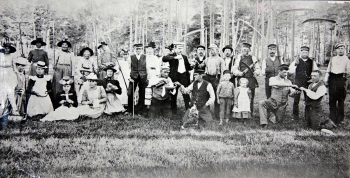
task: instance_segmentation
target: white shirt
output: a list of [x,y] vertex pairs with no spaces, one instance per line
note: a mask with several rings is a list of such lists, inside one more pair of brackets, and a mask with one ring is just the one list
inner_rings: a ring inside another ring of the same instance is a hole
[[212,75],[216,75],[224,73],[223,72],[224,67],[225,69],[225,61],[220,56],[216,55],[217,56],[212,56],[208,58],[205,60],[206,68],[206,74]]
[[325,81],[328,81],[329,74],[330,72],[336,74],[347,73],[349,76],[350,72],[350,61],[347,56],[343,55],[344,56],[336,56],[332,57],[328,65],[328,67],[325,76]]
[[[295,60],[290,64],[288,73],[294,74],[296,70],[297,65],[296,67],[295,62],[297,60]],[[312,61],[313,65],[312,63],[312,70],[318,70],[318,69],[317,65],[315,61]],[[304,61],[304,62],[308,60],[309,59],[300,59]]]
[[182,56],[181,54],[177,56],[181,56],[181,57],[182,58],[178,59],[179,63],[177,72],[181,74],[185,72],[186,72],[186,70],[184,60]]
[[147,77],[148,79],[159,76],[160,74],[161,65],[160,60],[157,56],[153,55],[146,55],[146,63]]
[[[310,89],[307,89],[304,91],[308,97],[314,100],[316,100],[323,96],[327,93],[327,87],[326,89],[325,85],[320,85],[322,86],[318,87],[317,91],[315,92]],[[313,87],[318,83],[315,83],[311,86]]]
[[[213,88],[211,84],[209,83],[208,82],[207,89],[207,90],[210,96],[207,102],[206,101],[206,106],[208,106],[214,104],[215,100],[215,93]],[[195,82],[192,82],[189,86],[185,88],[185,87],[182,86],[181,88],[183,92],[183,93],[187,93],[189,94],[193,89],[193,83]],[[199,82],[201,83],[198,82],[198,90],[199,89],[203,82]]]
[[228,70],[229,70],[229,65],[231,61],[231,60],[230,56],[229,58],[224,58],[225,64],[224,62],[225,66],[225,68],[221,71]]

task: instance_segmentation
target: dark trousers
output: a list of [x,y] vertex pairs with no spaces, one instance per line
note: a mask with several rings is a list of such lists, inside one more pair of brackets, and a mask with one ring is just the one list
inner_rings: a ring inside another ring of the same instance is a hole
[[128,111],[131,112],[133,111],[135,92],[132,91],[135,91],[137,86],[139,87],[139,98],[137,106],[135,108],[135,112],[138,113],[142,112],[144,107],[145,93],[145,89],[148,84],[147,83],[146,79],[141,79],[140,76],[136,79],[134,79],[134,88],[132,82],[129,82],[128,95]]
[[167,117],[171,117],[172,114],[170,112],[170,98],[163,100],[159,100],[152,98],[151,105],[150,104],[149,115],[148,113],[149,118],[155,118],[160,116]]
[[[177,73],[175,78],[171,80],[173,80],[173,82],[179,81],[178,82],[181,84],[185,87],[189,86],[189,84],[190,84],[188,79],[189,77],[187,73],[187,72],[183,73]],[[171,107],[173,114],[176,114],[177,112],[177,98],[179,86],[175,89],[177,90],[175,95],[171,95]],[[190,96],[187,94],[182,94],[186,111],[189,108]]]
[[267,98],[267,99],[271,97],[271,92],[272,88],[273,87],[269,86],[269,81],[270,77],[266,77],[265,80],[265,91]]
[[[293,115],[296,120],[298,116],[299,118],[299,105],[301,94],[300,92],[299,94],[295,94],[294,96],[293,111]],[[298,87],[301,87],[308,88],[308,83],[306,82],[302,84],[297,84]],[[304,94],[304,98],[305,100],[306,96],[305,92],[303,92]],[[295,80],[297,80],[296,78]]]
[[324,115],[323,110],[321,104],[321,103],[318,105],[313,105],[315,106],[310,105],[306,105],[305,108],[305,117],[307,125],[307,127],[311,128],[315,130],[318,130],[320,127],[321,122],[325,120],[323,119]]
[[0,130],[6,130],[8,121],[8,115],[3,116],[1,119],[0,117],[1,125]]
[[338,124],[344,120],[344,103],[346,96],[346,78],[343,77],[343,74],[333,74],[331,73],[329,77],[328,83],[329,85],[329,102],[330,118],[334,123]]
[[[207,75],[203,78],[210,83],[211,83],[212,86],[214,90],[215,96],[215,98],[218,98],[216,93],[220,78],[215,76],[216,75],[211,75],[205,74]],[[216,119],[219,119],[220,111],[220,105],[216,102],[214,102],[214,114]]]

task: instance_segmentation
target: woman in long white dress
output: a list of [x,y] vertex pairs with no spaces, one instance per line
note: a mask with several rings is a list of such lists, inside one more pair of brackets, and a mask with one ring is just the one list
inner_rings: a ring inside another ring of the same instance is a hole
[[128,82],[130,78],[130,65],[127,60],[129,56],[129,54],[127,50],[123,50],[123,56],[122,60],[118,60],[119,67],[118,65],[119,71],[118,70],[117,73],[116,77],[119,82],[120,85],[123,92],[118,96],[119,99],[123,105],[127,105],[128,103],[128,99],[127,90],[129,82]]
[[11,54],[17,51],[16,50],[16,49],[9,44],[5,44],[1,47],[0,45],[0,83],[7,83],[10,88],[14,90],[17,85],[17,76],[14,71],[14,66],[13,62],[14,58],[14,54]]
[[87,78],[89,83],[89,88],[83,90],[82,97],[81,105],[77,108],[79,111],[80,116],[84,116],[92,118],[97,118],[102,115],[105,109],[107,100],[106,93],[103,87],[101,86],[97,86],[98,77],[94,74],[90,74]]
[[56,105],[60,106],[55,110],[56,111],[50,113],[44,117],[41,121],[47,121],[66,120],[74,120],[78,118],[79,116],[79,112],[77,108],[78,104],[76,92],[73,90],[71,85],[73,81],[69,76],[65,76],[58,82],[60,83],[62,87],[62,91],[56,94]]

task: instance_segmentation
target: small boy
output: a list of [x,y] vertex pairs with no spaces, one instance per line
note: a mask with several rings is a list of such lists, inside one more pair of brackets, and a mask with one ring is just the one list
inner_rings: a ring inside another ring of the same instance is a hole
[[229,81],[231,77],[231,74],[229,70],[226,70],[223,72],[223,76],[219,84],[216,93],[217,91],[217,101],[219,105],[220,103],[220,124],[218,125],[222,125],[223,123],[223,121],[226,117],[226,122],[230,121],[229,120],[230,115],[230,111],[232,107],[233,103],[234,91],[234,87],[233,83]]

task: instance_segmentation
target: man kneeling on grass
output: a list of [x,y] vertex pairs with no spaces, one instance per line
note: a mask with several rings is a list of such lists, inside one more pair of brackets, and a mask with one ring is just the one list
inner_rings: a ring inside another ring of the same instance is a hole
[[[215,100],[215,95],[214,90],[211,84],[203,79],[204,74],[204,70],[200,69],[196,69],[194,72],[194,77],[195,81],[187,87],[186,88],[178,82],[175,82],[176,85],[180,85],[181,86],[181,90],[182,92],[187,94],[192,93],[191,102],[192,105],[196,105],[196,109],[197,107],[199,112],[198,111],[199,118],[205,121],[207,125],[212,123],[213,120],[212,115],[209,109],[210,105],[214,104]],[[184,123],[181,127],[181,129],[185,129],[186,126],[191,123],[192,119],[188,116],[190,111],[190,109],[188,109],[185,114],[183,118]]]
[[279,120],[278,116],[276,116],[276,114],[277,110],[281,107],[286,106],[288,99],[288,95],[292,97],[296,94],[300,92],[293,89],[292,87],[298,87],[292,85],[291,81],[286,78],[287,74],[288,69],[289,71],[288,65],[284,64],[283,64],[279,66],[279,68],[278,75],[269,79],[269,84],[272,88],[271,93],[271,97],[266,100],[262,100],[259,102],[260,124],[265,129],[268,123],[268,113],[272,111],[272,116],[270,119],[271,122],[276,123],[276,120]]
[[299,88],[305,92],[306,96],[305,101],[305,118],[307,123],[307,127],[317,130],[322,129],[328,123],[326,122],[330,122],[331,125],[335,126],[333,122],[331,120],[327,119],[324,118],[324,114],[323,109],[321,103],[324,95],[325,96],[327,92],[327,90],[325,84],[320,79],[321,75],[321,71],[317,70],[313,70],[311,74],[311,79],[310,81],[312,82],[307,89],[303,87]]

